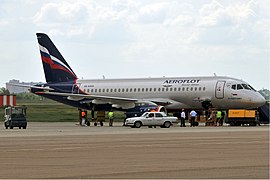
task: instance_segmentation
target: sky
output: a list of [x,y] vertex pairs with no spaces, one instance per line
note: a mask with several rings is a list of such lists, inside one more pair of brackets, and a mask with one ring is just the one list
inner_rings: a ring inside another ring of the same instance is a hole
[[47,33],[78,77],[84,79],[119,78],[177,77],[188,76],[211,76],[215,74],[221,76],[227,76],[241,79],[249,83],[258,90],[263,88],[270,89],[270,0],[264,0],[123,0],[0,0],[0,87],[5,87],[5,83],[12,79],[17,79],[24,82],[45,82],[36,36],[36,32]]

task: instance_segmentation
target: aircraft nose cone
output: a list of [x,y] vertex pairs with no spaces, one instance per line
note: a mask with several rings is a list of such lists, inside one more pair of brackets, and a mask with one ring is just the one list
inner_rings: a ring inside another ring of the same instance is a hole
[[260,94],[258,94],[260,95],[256,97],[255,101],[258,107],[259,107],[264,105],[266,101],[264,97]]

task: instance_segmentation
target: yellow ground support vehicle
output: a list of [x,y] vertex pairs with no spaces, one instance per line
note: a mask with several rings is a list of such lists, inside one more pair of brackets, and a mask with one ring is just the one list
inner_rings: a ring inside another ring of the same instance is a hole
[[259,118],[258,114],[256,110],[252,110],[238,109],[232,109],[228,110],[228,117],[226,121],[224,121],[232,126],[240,126],[245,124],[249,124],[251,126],[257,126],[255,125],[259,124]]

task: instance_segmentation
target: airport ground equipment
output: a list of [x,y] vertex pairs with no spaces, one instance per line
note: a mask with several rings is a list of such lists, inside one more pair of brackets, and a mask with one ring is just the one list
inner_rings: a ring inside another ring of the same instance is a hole
[[228,117],[225,122],[226,123],[231,125],[232,126],[239,126],[243,125],[248,124],[251,126],[257,126],[255,125],[260,124],[259,122],[259,118],[258,114],[256,110],[252,110],[238,109],[232,109],[228,110]]
[[12,107],[9,107],[5,108],[4,123],[5,128],[8,129],[8,128],[13,129],[15,127],[19,127],[21,130],[21,128],[26,129],[27,125],[26,114],[26,109],[28,109],[24,106],[16,106]]
[[262,124],[268,124],[270,123],[269,114],[270,116],[269,107],[270,102],[266,102],[265,105],[262,106],[258,108],[259,116],[260,117],[259,122]]
[[148,127],[155,126],[159,126],[163,128],[169,128],[172,124],[177,123],[178,123],[178,121],[177,117],[171,117],[167,116],[164,112],[145,112],[142,116],[138,117],[127,118],[124,125],[129,126],[136,128],[140,128],[142,126],[150,126]]
[[205,120],[205,126],[217,126],[217,117],[216,119],[217,110],[216,109],[212,109],[208,112],[209,114],[209,118],[208,116]]
[[92,118],[93,123],[94,121],[94,126],[97,126],[99,122],[100,126],[103,126],[104,125],[105,117],[106,119],[105,115],[105,111],[97,111],[97,117],[96,118]]

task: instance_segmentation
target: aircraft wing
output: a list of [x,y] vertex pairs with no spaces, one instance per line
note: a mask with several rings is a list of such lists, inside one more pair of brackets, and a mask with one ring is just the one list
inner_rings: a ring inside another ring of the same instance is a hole
[[[36,94],[40,94],[53,95],[67,97],[67,99],[74,101],[81,101],[84,103],[91,102],[95,104],[111,104],[114,106],[112,107],[121,108],[125,108],[123,109],[131,108],[135,106],[135,102],[137,102],[140,100],[138,99],[131,98],[117,97],[109,96],[93,95],[77,94],[67,93],[51,92],[47,92],[41,91],[43,92],[36,92]],[[84,100],[83,102],[82,100]]]
[[144,99],[144,101],[149,101],[154,103],[160,105],[164,106],[176,103],[179,103],[177,101],[167,98],[151,98],[149,99]]

